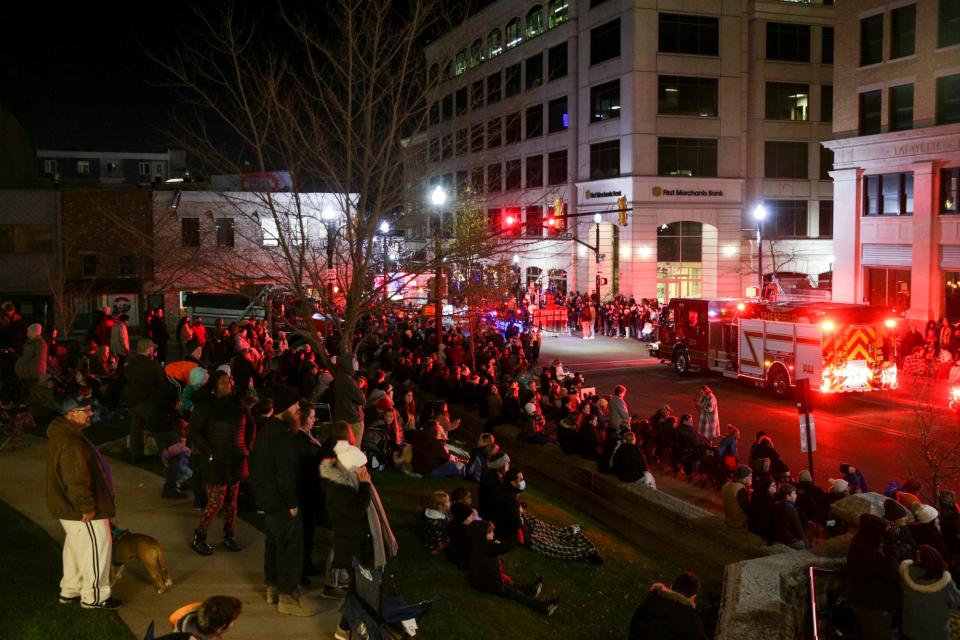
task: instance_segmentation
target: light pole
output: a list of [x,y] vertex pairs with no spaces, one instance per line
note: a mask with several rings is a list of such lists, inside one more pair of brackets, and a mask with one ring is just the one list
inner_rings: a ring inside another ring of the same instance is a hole
[[447,194],[441,186],[437,184],[430,194],[431,203],[437,208],[439,223],[435,228],[434,238],[435,242],[435,265],[434,284],[435,306],[435,328],[437,335],[437,353],[439,359],[440,349],[442,342],[442,312],[441,289],[442,267],[442,245],[441,234],[443,207],[447,200]]
[[388,269],[387,236],[391,228],[390,223],[384,220],[379,224],[379,230],[382,237],[383,261],[383,279],[384,299],[388,298],[387,283]]
[[333,222],[336,218],[336,212],[329,208],[324,208],[321,213],[321,216],[326,228],[327,270],[333,269],[334,241],[334,231]]
[[600,248],[600,224],[603,218],[599,212],[594,215],[595,229],[595,243],[594,247],[595,259],[595,287],[597,308],[599,309],[600,301],[600,283],[601,279],[600,274],[601,267]]
[[522,297],[523,287],[522,274],[520,266],[520,259],[519,255],[515,254],[513,256],[513,263],[517,273],[517,294],[516,299],[518,312],[522,303]]
[[763,298],[763,273],[762,264],[763,260],[762,253],[763,227],[764,218],[766,218],[767,212],[763,204],[758,204],[753,211],[753,215],[757,223],[758,260],[758,297]]

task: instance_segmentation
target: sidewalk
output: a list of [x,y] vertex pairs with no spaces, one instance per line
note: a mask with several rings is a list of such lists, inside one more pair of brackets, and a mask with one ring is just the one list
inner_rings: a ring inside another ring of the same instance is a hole
[[[228,636],[231,640],[246,640],[281,637],[292,640],[332,637],[339,619],[339,602],[320,598],[318,586],[306,593],[307,600],[321,612],[309,619],[280,615],[263,598],[263,561],[264,535],[242,520],[238,520],[237,539],[246,547],[239,553],[228,552],[219,545],[222,530],[219,519],[211,528],[209,538],[216,552],[210,557],[198,556],[188,545],[200,513],[191,509],[191,500],[161,500],[160,495],[163,479],[153,473],[111,458],[110,462],[117,499],[117,526],[134,532],[151,535],[162,544],[174,586],[162,595],[157,594],[140,563],[130,563],[113,593],[125,602],[118,612],[137,638],[142,638],[150,621],[156,621],[157,635],[169,632],[168,615],[181,606],[214,595],[233,595],[244,603],[243,613]],[[47,512],[44,489],[46,440],[26,435],[32,446],[0,454],[0,498],[48,532],[61,545],[64,534],[59,522]],[[56,598],[58,584],[50,584],[50,598]]]

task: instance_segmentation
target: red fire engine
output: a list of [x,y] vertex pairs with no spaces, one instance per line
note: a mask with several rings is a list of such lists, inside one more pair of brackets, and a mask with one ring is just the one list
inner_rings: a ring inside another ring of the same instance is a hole
[[822,302],[769,302],[753,300],[675,298],[661,310],[657,342],[650,344],[650,355],[670,363],[679,375],[692,371],[716,371],[727,377],[747,379],[767,387],[778,396],[786,396],[798,379],[809,378],[811,388],[825,393],[893,389],[897,383],[894,333],[897,320],[888,309],[859,305]]

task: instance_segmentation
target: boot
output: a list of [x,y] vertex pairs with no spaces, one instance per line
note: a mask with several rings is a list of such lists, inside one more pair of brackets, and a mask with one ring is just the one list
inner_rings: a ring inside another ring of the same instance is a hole
[[303,602],[303,601],[294,594],[282,593],[279,596],[279,601],[277,609],[278,613],[300,617],[308,617],[316,615],[317,611]]
[[243,548],[236,540],[231,534],[231,536],[225,535],[223,539],[223,546],[228,550],[232,552],[240,552]]
[[194,537],[190,545],[193,550],[197,553],[204,556],[209,556],[213,554],[213,549],[206,541],[206,533],[195,532]]
[[277,587],[273,585],[268,584],[266,587],[266,591],[265,600],[267,604],[277,604],[279,600],[279,593]]

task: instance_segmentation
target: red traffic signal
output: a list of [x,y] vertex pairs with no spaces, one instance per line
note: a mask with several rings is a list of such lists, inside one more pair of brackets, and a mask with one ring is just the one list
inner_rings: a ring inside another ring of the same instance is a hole
[[606,277],[602,277],[598,279],[601,286],[604,286],[608,284],[608,278]]

